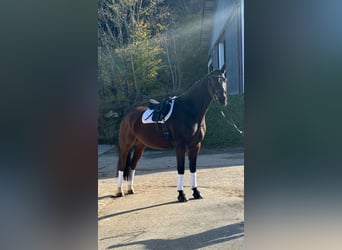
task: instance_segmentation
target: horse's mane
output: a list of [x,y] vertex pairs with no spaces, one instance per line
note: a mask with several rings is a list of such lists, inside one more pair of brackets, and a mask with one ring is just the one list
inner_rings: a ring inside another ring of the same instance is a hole
[[198,84],[199,86],[201,82],[202,84],[202,81],[208,78],[209,74],[207,74],[204,76],[193,84],[193,85],[182,94],[183,95],[181,96],[186,95],[190,92],[192,92],[192,90],[198,87]]

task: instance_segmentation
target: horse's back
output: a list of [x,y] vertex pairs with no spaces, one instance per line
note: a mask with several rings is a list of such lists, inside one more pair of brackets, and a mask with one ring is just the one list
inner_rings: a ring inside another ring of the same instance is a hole
[[137,141],[149,147],[157,149],[170,149],[174,147],[169,140],[165,137],[163,129],[160,124],[144,124],[142,121],[142,116],[148,107],[144,106],[138,106],[131,109],[124,117],[121,122],[120,129],[120,134],[119,136],[122,143],[127,144],[133,143]]
[[149,107],[143,106],[139,106],[132,108],[124,117],[122,121],[126,121],[134,123],[141,119],[143,112]]

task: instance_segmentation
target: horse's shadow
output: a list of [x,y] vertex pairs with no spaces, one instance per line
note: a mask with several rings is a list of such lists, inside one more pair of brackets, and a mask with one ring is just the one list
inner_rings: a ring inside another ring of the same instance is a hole
[[[134,212],[143,210],[157,207],[174,204],[181,204],[180,202],[176,201],[170,201],[172,202],[167,202],[144,207],[134,209],[120,212],[112,214],[102,216],[98,218],[98,221],[108,218],[117,216],[125,214]],[[115,196],[109,195],[107,196],[106,196],[98,198],[100,201],[100,199],[109,198],[116,198]]]
[[240,222],[229,225],[213,229],[203,232],[179,238],[173,239],[152,239],[140,241],[125,243],[118,244],[107,247],[106,249],[112,249],[120,247],[127,247],[137,245],[144,245],[146,249],[196,249],[205,247],[221,243],[230,241],[244,236],[244,222]]
[[[174,200],[176,201],[173,201],[157,204],[149,206],[137,208],[135,209],[124,211],[112,214],[105,215],[100,217],[98,217],[98,221],[109,218],[121,215],[138,211],[154,208],[173,204],[182,204],[181,202]],[[100,200],[108,198],[112,199],[119,198],[113,195],[105,195],[107,196],[98,197],[98,200]],[[194,200],[194,198],[189,198],[189,201]]]

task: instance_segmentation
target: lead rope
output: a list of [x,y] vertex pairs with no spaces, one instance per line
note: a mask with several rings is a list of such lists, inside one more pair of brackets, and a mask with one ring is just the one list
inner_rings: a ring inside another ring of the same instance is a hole
[[240,130],[234,122],[229,113],[228,112],[229,119],[230,120],[226,119],[226,116],[224,112],[223,111],[222,109],[220,112],[223,117],[224,118],[225,118],[224,120],[233,127],[235,128],[235,130],[243,136],[244,134],[242,130]]
[[[230,125],[235,128],[236,131],[243,136],[244,136],[244,134],[242,130],[240,130],[234,122],[229,113],[228,114],[230,120],[226,119],[226,116],[222,109],[221,110],[220,112],[225,121]],[[208,87],[209,95],[214,99],[217,101],[217,98],[215,94],[211,92],[213,91],[212,90],[210,86],[211,85],[211,81],[210,74],[208,74]]]

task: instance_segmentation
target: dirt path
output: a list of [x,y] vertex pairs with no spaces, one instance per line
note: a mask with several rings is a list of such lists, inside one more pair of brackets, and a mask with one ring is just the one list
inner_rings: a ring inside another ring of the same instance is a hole
[[[227,149],[218,151],[203,150],[198,160],[198,185],[204,199],[200,200],[191,200],[186,203],[176,202],[177,193],[176,189],[177,175],[175,168],[175,157],[173,152],[163,152],[147,151],[139,163],[135,183],[136,194],[118,198],[112,198],[116,191],[116,179],[115,174],[116,170],[117,154],[113,151],[99,156],[98,207],[98,249],[242,249],[244,230],[244,184],[243,149]],[[191,198],[191,191],[189,185],[189,171],[185,172],[185,192],[188,198]],[[127,190],[127,183],[125,183],[124,189]]]

